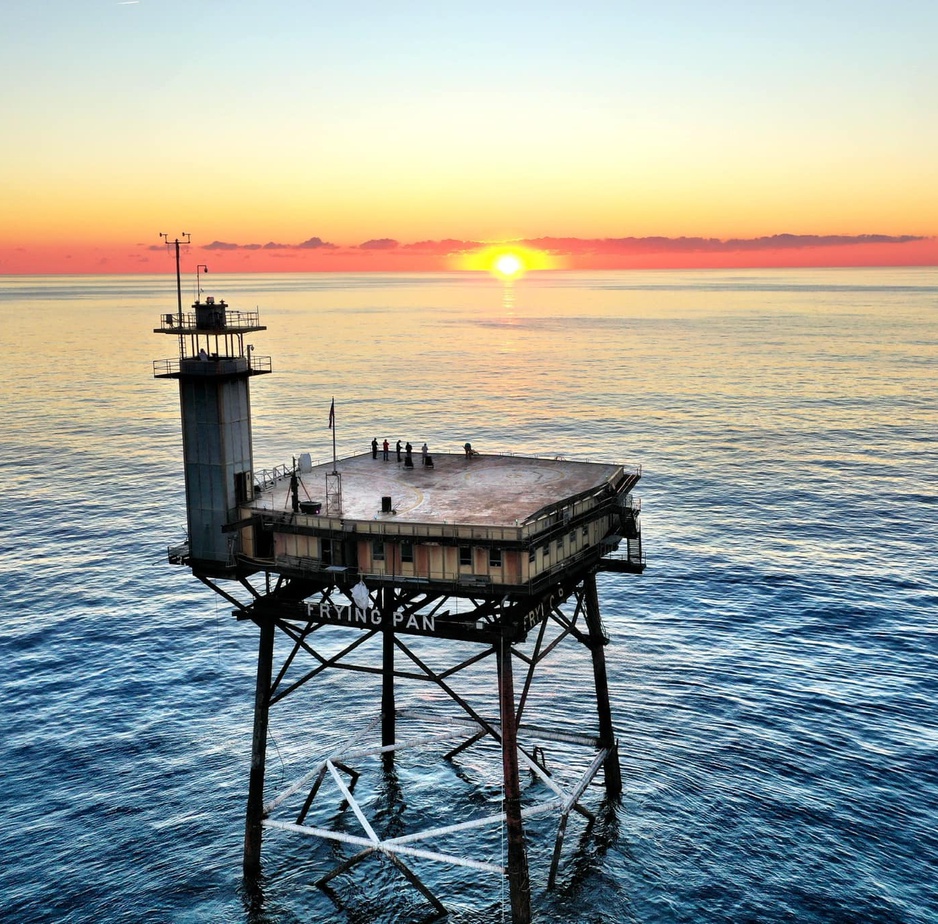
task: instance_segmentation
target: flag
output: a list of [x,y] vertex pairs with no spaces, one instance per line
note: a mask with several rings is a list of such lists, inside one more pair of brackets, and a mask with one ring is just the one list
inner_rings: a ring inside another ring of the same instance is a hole
[[329,413],[328,424],[329,429],[334,429],[335,421],[335,414],[334,399],[333,397],[331,404]]

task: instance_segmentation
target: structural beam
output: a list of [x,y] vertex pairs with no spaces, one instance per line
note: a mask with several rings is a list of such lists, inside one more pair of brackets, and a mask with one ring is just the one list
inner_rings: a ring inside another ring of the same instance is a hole
[[255,699],[254,722],[244,845],[243,869],[246,877],[255,879],[260,873],[262,826],[264,811],[264,785],[266,754],[275,626],[274,616],[268,616],[259,622],[260,627]]
[[[395,648],[394,631],[391,616],[394,605],[394,593],[390,587],[379,590],[380,607],[383,625],[382,636],[382,745],[388,747],[395,744],[396,724],[395,686],[394,682]],[[393,763],[393,750],[386,752],[385,764]]]
[[513,924],[531,924],[530,886],[526,850],[522,821],[517,729],[511,658],[511,644],[504,640],[496,648],[501,729],[504,791],[504,809],[506,818],[508,875]]
[[606,750],[606,757],[603,764],[607,794],[611,797],[621,795],[622,783],[617,744],[612,719],[604,647],[608,640],[602,627],[595,573],[591,573],[584,578],[584,586],[586,609],[586,620],[589,631],[589,645],[591,652],[596,693],[599,728],[599,745]]

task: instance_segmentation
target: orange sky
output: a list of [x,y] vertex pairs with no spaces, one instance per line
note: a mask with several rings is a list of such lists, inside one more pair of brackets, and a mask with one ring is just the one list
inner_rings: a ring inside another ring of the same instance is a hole
[[932,87],[938,86],[938,3],[914,0],[888,6],[794,0],[779,6],[734,3],[642,5],[605,0],[434,4],[364,0],[353,8],[284,0],[265,9],[254,4],[196,4],[181,19],[178,4],[131,0],[92,5],[50,0],[42,4],[16,4],[0,30],[4,141],[0,149],[0,273],[164,272],[158,233],[192,234],[191,259],[220,271],[445,270],[467,245],[505,241],[544,241],[560,265],[577,268],[938,264],[938,131]]

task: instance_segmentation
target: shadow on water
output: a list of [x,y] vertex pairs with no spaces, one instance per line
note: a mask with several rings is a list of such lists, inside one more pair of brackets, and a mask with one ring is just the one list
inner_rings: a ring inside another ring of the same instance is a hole
[[318,886],[331,900],[337,909],[345,914],[348,924],[366,924],[381,919],[419,924],[429,924],[450,919],[448,913],[432,909],[427,912],[425,905],[420,908],[412,905],[401,909],[390,907],[388,902],[377,898],[364,896],[357,889],[345,898],[340,892],[327,884]]
[[[534,920],[566,920],[576,918],[596,924],[626,924],[638,921],[640,917],[627,890],[605,872],[609,854],[613,854],[630,866],[635,862],[622,831],[620,798],[604,798],[592,819],[585,819],[572,812],[567,829],[566,845],[560,857],[554,888],[540,892],[535,901]],[[579,834],[573,838],[577,823]]]
[[[424,924],[449,918],[448,911],[410,866],[397,857],[368,849],[348,854],[341,843],[331,841],[327,846],[334,866],[317,878],[314,884],[317,890],[327,897],[341,918],[351,924],[366,924],[379,920]],[[372,826],[382,839],[394,838],[405,834],[404,812],[407,806],[400,781],[392,759],[382,760],[382,769],[369,806]],[[285,924],[299,920],[293,913],[284,911],[270,897],[280,891],[276,882],[262,875],[254,878],[245,877],[242,883],[241,896],[249,924]],[[337,831],[352,809],[349,803],[343,799],[332,819]]]
[[[243,882],[239,893],[246,913],[245,924],[287,924],[308,919],[308,915],[297,916],[293,901],[289,910],[276,897],[282,892],[296,898],[296,876],[305,880],[328,899],[336,914],[335,920],[356,924],[371,924],[376,920],[414,924],[446,921],[455,924],[489,924],[512,920],[506,882],[501,899],[484,908],[477,903],[479,883],[464,877],[463,872],[416,873],[407,857],[404,865],[398,858],[367,850],[357,852],[332,841],[325,847],[333,865],[328,871],[310,857],[297,863],[308,866],[305,873],[293,863],[285,881],[277,871]],[[605,859],[610,850],[628,858],[628,848],[621,843],[620,799],[603,799],[591,819],[572,813],[554,889],[546,890],[546,869],[536,869],[551,857],[551,851],[533,851],[529,858],[536,884],[533,897],[535,918],[551,920],[552,912],[567,916],[576,907],[595,907],[597,893],[610,888],[609,906],[614,916],[596,918],[597,922],[638,920],[631,903],[602,872]],[[402,836],[406,831],[404,790],[394,765],[385,761],[369,807],[374,828],[383,839]],[[541,827],[535,823],[530,834],[552,846],[558,828],[551,822]],[[339,823],[351,810],[344,801],[332,820]]]
[[260,876],[244,877],[241,882],[238,891],[245,913],[245,924],[298,924],[303,919],[293,912],[279,904],[276,900],[269,897],[268,893],[274,891],[269,885],[265,877],[262,873]]
[[[586,884],[608,851],[619,843],[620,828],[617,810],[621,800],[617,799],[604,799],[593,818],[585,820],[581,831],[573,849],[563,854],[560,859],[556,891],[560,896],[573,896]],[[576,817],[576,813],[571,813],[571,821]],[[569,843],[570,830],[568,826],[567,838]]]

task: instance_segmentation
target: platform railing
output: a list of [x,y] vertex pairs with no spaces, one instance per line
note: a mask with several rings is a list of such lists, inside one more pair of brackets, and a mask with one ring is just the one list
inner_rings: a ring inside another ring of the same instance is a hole
[[256,484],[260,487],[262,491],[268,490],[273,486],[281,479],[289,476],[293,469],[290,465],[283,464],[254,473],[254,479]]
[[[296,524],[337,533],[352,534],[363,537],[375,536],[401,539],[446,540],[473,543],[523,543],[535,537],[540,541],[550,541],[551,533],[545,533],[551,526],[561,533],[569,528],[573,518],[594,511],[600,516],[599,504],[593,502],[579,505],[565,517],[562,510],[558,514],[543,517],[522,526],[501,526],[397,521],[386,519],[370,519],[366,520],[284,510],[246,508],[242,511],[245,516],[254,514],[273,522]],[[291,468],[283,464],[273,469],[255,473],[255,481],[262,493],[291,472]],[[633,501],[622,506],[638,511]]]
[[247,354],[248,362],[248,369],[255,372],[265,372],[270,373],[272,370],[272,360],[270,355],[257,355],[252,351]]
[[[235,333],[239,330],[252,329],[261,327],[259,320],[259,310],[236,310],[225,307],[223,311],[220,310],[221,306],[216,303],[217,317],[224,320],[218,327]],[[160,316],[160,331],[179,334],[206,333],[206,328],[199,325],[196,313],[189,311],[181,313],[165,313]]]
[[[268,373],[272,372],[272,361],[270,356],[260,356],[250,352],[244,356],[214,355],[208,359],[201,359],[197,356],[185,356],[181,358],[153,360],[153,374],[155,378],[175,377],[181,373],[181,362],[206,363],[204,371],[207,376],[216,370],[208,364],[215,362],[230,362],[240,359],[247,359],[247,365],[246,370],[250,372]],[[191,371],[196,367],[187,367]]]
[[[430,541],[444,539],[499,543],[519,542],[521,537],[520,527],[509,527],[438,523],[396,522],[384,519],[366,520],[329,516],[325,514],[308,514],[286,510],[257,509],[253,508],[241,508],[245,515],[258,514],[265,520],[276,522],[300,524],[322,530],[368,537],[374,535],[384,537],[425,539]],[[275,474],[285,469],[278,477],[289,474],[290,469],[284,466],[275,468],[273,472],[255,473],[255,481],[264,490],[273,483]]]

